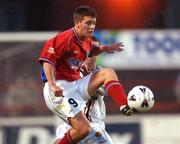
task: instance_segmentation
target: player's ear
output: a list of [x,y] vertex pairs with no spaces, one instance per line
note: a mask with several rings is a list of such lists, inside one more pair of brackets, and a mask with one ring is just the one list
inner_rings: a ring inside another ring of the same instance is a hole
[[80,27],[80,23],[79,20],[76,24],[76,27],[79,28]]

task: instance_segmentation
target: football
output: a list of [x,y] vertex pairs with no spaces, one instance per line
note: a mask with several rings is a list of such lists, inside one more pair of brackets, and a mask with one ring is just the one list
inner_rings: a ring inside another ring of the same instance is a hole
[[129,91],[127,99],[129,107],[133,109],[138,112],[147,112],[152,109],[153,106],[155,101],[154,98],[153,92],[147,87],[142,85],[138,85],[140,86],[136,86],[132,88],[133,89]]

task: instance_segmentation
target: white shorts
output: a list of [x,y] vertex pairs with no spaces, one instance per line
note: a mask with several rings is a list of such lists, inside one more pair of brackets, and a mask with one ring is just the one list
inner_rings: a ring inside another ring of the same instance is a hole
[[91,74],[90,74],[77,81],[70,82],[63,80],[59,80],[55,83],[63,89],[63,93],[64,97],[58,97],[54,96],[50,88],[48,83],[46,81],[44,88],[44,96],[46,104],[51,111],[52,111],[58,116],[66,122],[68,123],[67,117],[73,117],[78,113],[85,108],[86,104],[85,104],[88,99],[90,99],[90,97],[87,90],[90,77],[91,77]]

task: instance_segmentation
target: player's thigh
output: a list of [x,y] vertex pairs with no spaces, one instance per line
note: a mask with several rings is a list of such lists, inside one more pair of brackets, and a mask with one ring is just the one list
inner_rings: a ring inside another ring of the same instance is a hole
[[90,96],[93,95],[96,90],[105,83],[109,81],[110,80],[118,80],[117,76],[116,75],[116,74],[113,69],[107,68],[105,68],[99,71],[96,71],[98,72],[92,74],[90,79],[89,81],[88,88],[88,92]]

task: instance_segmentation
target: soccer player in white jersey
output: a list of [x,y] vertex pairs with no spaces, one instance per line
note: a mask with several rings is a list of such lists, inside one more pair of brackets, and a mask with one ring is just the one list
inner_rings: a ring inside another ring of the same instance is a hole
[[[92,127],[96,133],[95,135],[89,135],[78,143],[79,144],[101,144],[99,143],[108,144],[113,144],[112,140],[109,135],[106,131],[105,129],[105,125],[104,121],[106,114],[106,110],[104,100],[104,96],[108,96],[107,95],[105,88],[102,86],[96,91],[94,95],[86,104],[86,106],[84,110],[84,113],[90,122]],[[94,73],[102,69],[100,66],[96,66],[96,57],[91,57],[93,58],[87,58],[85,62],[83,64],[81,68],[81,72],[84,77],[90,73]],[[60,124],[56,130],[56,139],[54,143],[55,144],[59,143],[64,136],[67,131],[71,128],[68,124],[64,122],[65,123]],[[93,39],[94,44],[99,45],[99,42],[96,37],[92,36],[92,41]]]

